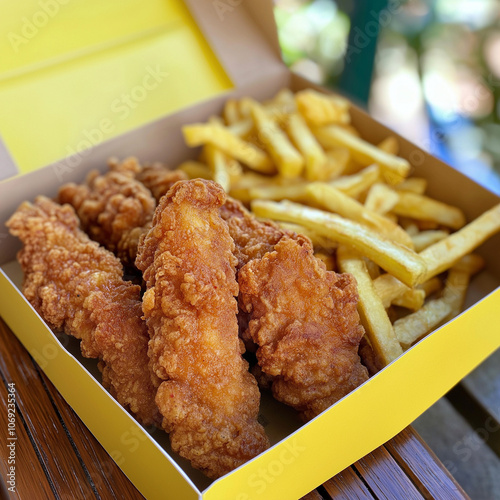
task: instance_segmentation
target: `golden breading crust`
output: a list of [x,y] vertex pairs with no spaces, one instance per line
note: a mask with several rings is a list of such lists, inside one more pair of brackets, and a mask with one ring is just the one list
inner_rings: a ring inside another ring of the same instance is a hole
[[193,180],[177,182],[162,199],[154,215],[152,228],[140,242],[136,265],[142,272],[148,287],[143,299],[143,309],[151,337],[149,353],[156,375],[165,381],[160,385],[156,399],[163,417],[163,426],[170,435],[173,450],[191,461],[192,465],[213,478],[224,475],[266,449],[269,444],[263,428],[257,421],[260,397],[256,381],[248,371],[248,364],[242,359],[236,315],[238,287],[235,277],[234,245],[225,222],[220,218],[219,209],[226,199],[223,189],[212,181]]
[[148,366],[147,346],[149,338],[146,326],[141,317],[140,287],[122,280],[123,271],[119,260],[110,252],[91,241],[79,228],[78,219],[70,205],[61,206],[40,195],[34,204],[24,202],[7,223],[12,234],[20,238],[24,245],[18,256],[24,275],[23,294],[52,329],[63,330],[68,334],[80,339],[82,354],[86,357],[99,358],[103,377],[103,383],[120,403],[131,411],[142,424],[147,425],[160,422],[160,416],[154,400],[158,383]]
[[314,256],[311,244],[306,240],[296,240],[285,237],[277,243],[273,251],[249,262],[239,271],[240,307],[249,314],[248,334],[257,345],[257,359],[263,373],[272,377],[272,392],[277,399],[297,409],[305,420],[313,418],[367,379],[367,369],[361,365],[358,353],[359,344],[364,332],[357,310],[358,295],[354,278],[348,274],[337,274],[326,270],[325,265]]

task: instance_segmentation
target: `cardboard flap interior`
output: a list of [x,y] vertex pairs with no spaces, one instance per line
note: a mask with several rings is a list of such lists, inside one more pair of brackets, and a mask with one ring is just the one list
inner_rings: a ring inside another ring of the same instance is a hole
[[[147,0],[64,2],[45,3],[34,0],[22,0],[0,18],[0,110],[0,134],[20,173],[30,172],[61,158],[65,158],[170,113],[222,93],[234,87],[286,70],[280,58],[271,2],[261,0],[249,6],[237,1],[218,1]],[[12,173],[12,163],[0,164],[4,178]]]

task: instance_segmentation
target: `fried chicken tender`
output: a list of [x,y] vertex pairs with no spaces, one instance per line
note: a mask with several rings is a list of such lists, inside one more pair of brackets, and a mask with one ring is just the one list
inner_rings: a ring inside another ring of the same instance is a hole
[[217,183],[199,180],[177,182],[161,200],[153,220],[153,226],[140,243],[136,264],[143,273],[148,288],[143,298],[143,310],[150,333],[149,355],[156,375],[163,380],[155,399],[163,416],[163,427],[169,433],[173,450],[191,461],[192,465],[213,478],[224,475],[266,449],[269,444],[263,428],[257,421],[260,395],[256,381],[248,371],[248,364],[242,359],[236,315],[238,287],[235,277],[234,245],[225,222],[219,217],[219,207],[225,202],[225,193]]
[[170,188],[179,180],[187,180],[188,176],[181,170],[171,170],[158,164],[147,166],[143,166],[135,175],[136,179],[141,182],[144,186],[150,190],[154,198],[159,202],[160,198],[167,193]]
[[296,240],[285,237],[276,244],[273,251],[249,262],[239,271],[240,307],[250,314],[248,333],[259,347],[256,354],[262,372],[273,377],[272,391],[276,399],[297,409],[305,420],[313,418],[366,380],[368,371],[361,365],[358,353],[359,344],[364,332],[357,310],[358,295],[354,278],[348,274],[338,274],[326,270],[325,265],[314,257],[311,244],[306,240]]
[[82,227],[90,237],[117,255],[125,265],[132,265],[136,257],[138,241],[141,235],[149,228],[156,205],[156,201],[151,193],[135,176],[141,172],[142,168],[134,158],[130,158],[121,163],[110,161],[109,165],[110,171],[102,176],[96,169],[88,174],[85,184],[68,183],[60,188],[57,201],[62,204],[67,203],[73,206],[81,222]]
[[284,237],[301,240],[307,240],[305,236],[301,235],[282,229],[274,223],[270,221],[260,221],[252,214],[238,201],[231,198],[228,198],[225,204],[221,207],[220,212],[222,218],[227,222],[230,234],[235,243],[235,255],[238,260],[237,269],[238,270],[251,260],[261,258],[267,253],[273,250],[275,245]]
[[99,358],[104,384],[119,403],[131,411],[142,424],[150,425],[161,420],[154,400],[158,383],[148,366],[147,348],[149,337],[146,326],[141,317],[140,287],[122,280],[122,265],[113,254],[90,240],[79,228],[79,223],[74,211],[69,205],[61,206],[40,195],[34,204],[24,202],[7,223],[11,233],[20,238],[24,245],[17,257],[24,272],[23,294],[52,329],[61,330],[81,340],[82,354],[86,357]]

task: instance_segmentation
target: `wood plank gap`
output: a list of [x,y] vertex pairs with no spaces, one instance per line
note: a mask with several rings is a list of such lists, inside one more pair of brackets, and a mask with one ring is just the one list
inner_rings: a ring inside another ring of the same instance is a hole
[[377,498],[374,491],[373,490],[368,483],[364,478],[358,469],[357,470],[356,464],[351,464],[351,469],[353,470],[360,480],[364,485],[373,498]]
[[85,475],[94,494],[97,500],[101,500],[101,496],[98,492],[93,480],[83,460],[79,450],[58,408],[53,399],[50,391],[46,384],[43,376],[39,367],[30,355],[30,358],[34,368],[38,374],[40,378],[45,391],[49,399],[57,417],[58,418],[65,433],[83,470]]
[[458,384],[446,394],[446,398],[451,404],[469,424],[479,439],[483,442],[500,458],[500,423],[484,406],[470,391],[461,384]]

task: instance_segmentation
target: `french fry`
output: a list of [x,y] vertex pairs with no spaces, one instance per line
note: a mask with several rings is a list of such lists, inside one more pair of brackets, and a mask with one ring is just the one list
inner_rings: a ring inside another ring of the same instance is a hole
[[241,138],[246,139],[248,138],[254,129],[253,121],[249,119],[244,119],[246,120],[241,120],[232,124],[227,127],[230,132],[235,135]]
[[394,324],[394,330],[398,340],[405,351],[416,341],[421,337],[433,330],[445,320],[451,311],[451,307],[444,298],[429,301],[419,310],[403,318],[397,320]]
[[223,112],[223,115],[226,125],[232,125],[240,121],[241,117],[239,112],[238,105],[237,101],[233,99],[228,99],[225,104]]
[[445,320],[449,320],[461,313],[464,305],[468,287],[471,277],[482,269],[485,263],[483,258],[478,255],[471,254],[464,257],[449,270],[443,295],[444,300],[450,305],[451,311]]
[[273,200],[277,201],[286,200],[301,202],[308,200],[307,187],[307,183],[299,183],[301,184],[279,185],[268,185],[258,186],[248,190],[249,199],[254,200],[262,199],[265,200]]
[[378,144],[377,147],[383,151],[389,154],[393,155],[397,155],[399,151],[399,143],[396,137],[392,136],[388,136],[388,137]]
[[318,234],[318,233],[305,226],[297,224],[284,222],[278,222],[279,226],[286,230],[292,231],[296,233],[305,235],[310,239],[315,247],[320,247],[326,250],[335,250],[338,246],[337,242]]
[[371,278],[367,270],[366,265],[362,258],[343,244],[338,250],[337,255],[338,262],[341,272],[351,273],[357,281],[359,297],[358,310],[367,335],[372,346],[380,360],[386,365],[402,354],[402,350],[398,342],[392,325],[387,314],[383,304],[376,292]]
[[308,181],[325,180],[327,157],[308,127],[302,116],[297,113],[293,113],[289,115],[286,125],[286,130],[293,143],[303,156],[305,161],[305,176]]
[[404,245],[413,249],[413,244],[412,240],[409,236],[401,227],[379,214],[369,210],[362,204],[330,185],[322,183],[312,183],[306,187],[306,192],[309,197],[321,207],[355,221],[381,233],[388,238]]
[[295,100],[298,110],[308,123],[313,126],[320,126],[335,123],[350,124],[350,116],[349,112],[350,102],[340,96],[323,94],[311,89],[306,89],[295,94]]
[[325,181],[334,179],[338,177],[344,173],[346,168],[349,161],[350,155],[349,151],[345,148],[335,148],[337,149],[330,150],[325,153],[326,157],[326,163],[323,172],[322,178],[318,177],[317,180],[321,180]]
[[415,288],[411,288],[402,293],[401,295],[393,300],[392,304],[397,306],[406,308],[415,311],[419,310],[424,304],[425,298],[425,291]]
[[371,165],[358,173],[350,176],[345,176],[333,180],[330,184],[347,195],[353,198],[357,198],[365,191],[380,179],[380,169],[378,165]]
[[420,232],[411,237],[414,245],[415,251],[420,252],[431,245],[440,241],[448,236],[450,232],[443,230],[429,230]]
[[404,246],[389,240],[360,224],[346,219],[335,214],[328,213],[324,211],[285,201],[278,203],[270,201],[257,200],[252,202],[252,209],[256,216],[301,224],[310,228],[322,235],[349,246],[355,249],[412,288],[416,283],[425,281],[421,278],[426,274],[426,264],[419,255]]
[[399,198],[398,194],[383,183],[374,183],[370,189],[367,195],[364,205],[367,209],[380,214],[385,214],[391,211],[397,202]]
[[500,231],[500,203],[487,211],[455,233],[427,248],[419,254],[426,264],[427,270],[417,281],[422,283],[448,269],[454,265],[460,259],[474,250],[490,237]]
[[212,180],[212,174],[208,166],[203,163],[195,161],[188,160],[179,165],[177,169],[184,171],[190,179],[200,178],[210,180]]
[[303,170],[304,164],[304,159],[291,143],[286,135],[260,104],[252,101],[251,110],[251,114],[260,139],[265,148],[273,159],[277,167],[278,171],[283,177],[292,178],[299,176]]
[[428,297],[433,294],[441,290],[443,286],[441,279],[437,277],[434,277],[430,279],[421,284],[417,285],[417,287],[416,288],[424,291],[426,297]]
[[217,148],[211,144],[206,144],[204,147],[204,158],[210,169],[212,174],[212,179],[223,187],[226,192],[229,192],[231,184],[230,173],[229,175],[228,164],[229,160],[225,154]]
[[409,192],[400,192],[398,201],[391,211],[400,216],[404,216],[419,220],[430,221],[438,223],[454,229],[459,229],[465,225],[466,221],[465,217],[462,211],[456,207],[451,206],[428,197]]
[[403,181],[410,173],[410,165],[408,161],[402,158],[386,153],[370,143],[347,132],[341,127],[334,125],[325,126],[325,127],[316,128],[313,132],[323,148],[328,149],[335,147],[346,147],[350,152],[353,159],[363,165],[367,166],[375,163],[380,166],[384,179],[390,184],[397,184]]
[[373,280],[380,276],[380,267],[375,263],[369,259],[368,260],[365,256],[364,260],[369,274],[372,280]]
[[395,190],[402,191],[407,191],[412,192],[418,194],[424,194],[427,188],[427,180],[423,178],[413,177],[409,177],[399,184],[393,186]]
[[182,130],[187,145],[193,147],[208,144],[212,144],[228,155],[236,159],[256,171],[269,174],[275,173],[276,170],[270,159],[265,152],[253,145],[243,140],[234,134],[228,129],[213,123],[208,124],[196,124],[184,126]]
[[374,288],[376,292],[380,298],[385,308],[387,308],[391,305],[394,300],[400,296],[406,291],[411,289],[406,285],[396,278],[390,274],[383,274],[375,279],[373,280]]

